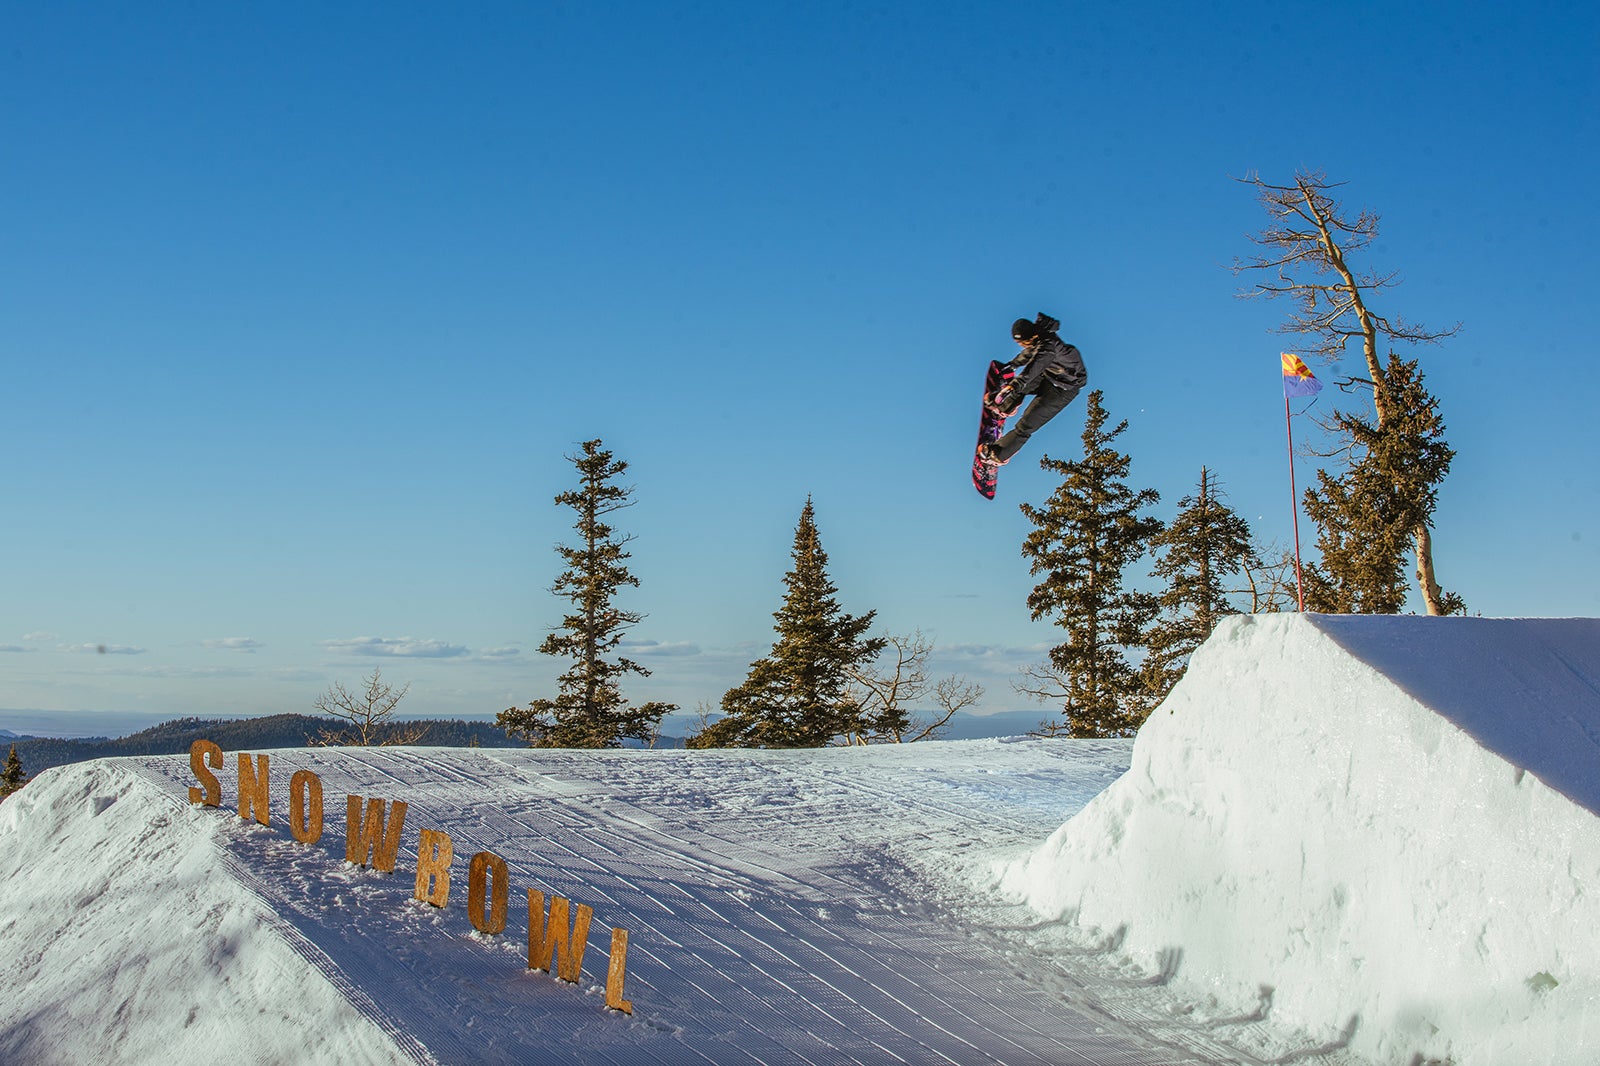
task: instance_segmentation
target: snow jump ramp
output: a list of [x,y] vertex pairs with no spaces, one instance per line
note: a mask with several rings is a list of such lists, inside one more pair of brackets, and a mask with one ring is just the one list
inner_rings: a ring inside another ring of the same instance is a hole
[[1220,1008],[1264,1012],[1384,1063],[1519,1066],[1600,1063],[1600,619],[1513,619],[1278,615],[1229,619],[1194,655],[1187,674],[1138,734],[1129,771],[1029,855],[1000,868],[1000,882],[1043,913],[1120,942],[1122,951]]

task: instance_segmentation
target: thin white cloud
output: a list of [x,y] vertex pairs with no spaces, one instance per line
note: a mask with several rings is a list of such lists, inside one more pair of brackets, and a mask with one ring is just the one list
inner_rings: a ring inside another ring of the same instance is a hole
[[485,660],[501,661],[519,658],[523,655],[522,649],[516,646],[505,646],[493,648],[484,649],[477,653],[478,658]]
[[1046,644],[1037,644],[1025,647],[996,645],[970,644],[935,645],[935,658],[966,661],[1003,661],[1026,657],[1034,657],[1046,653],[1054,645]]
[[621,647],[629,653],[644,656],[667,656],[680,657],[697,656],[702,654],[701,648],[694,642],[624,641]]
[[128,676],[181,680],[192,679],[237,678],[255,676],[251,671],[235,667],[192,667],[172,665],[144,667],[129,672]]
[[213,649],[237,651],[251,653],[266,645],[251,638],[243,637],[230,637],[201,640],[202,646]]
[[78,644],[74,645],[60,645],[59,649],[66,652],[124,655],[137,655],[146,653],[146,649],[132,646],[109,644]]
[[327,675],[321,671],[300,667],[277,667],[263,675],[274,681],[293,683],[322,682],[327,680]]
[[321,641],[323,647],[333,651],[356,656],[377,657],[449,659],[466,657],[471,653],[467,647],[434,640],[421,640],[413,638],[393,638],[358,637],[345,639]]
[[0,644],[0,653],[20,653],[32,651],[33,649],[17,645],[4,644]]
[[23,634],[22,640],[32,643],[46,643],[58,640],[58,634],[42,631]]

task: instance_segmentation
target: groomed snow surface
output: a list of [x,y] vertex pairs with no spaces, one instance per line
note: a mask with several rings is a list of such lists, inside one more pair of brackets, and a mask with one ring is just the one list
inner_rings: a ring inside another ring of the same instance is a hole
[[[1480,1066],[1593,1065],[1600,1049],[1600,621],[1273,616],[1232,620],[1218,631],[1135,742],[1013,739],[803,752],[601,752],[464,749],[296,749],[271,752],[271,828],[238,818],[235,753],[227,755],[221,808],[190,806],[187,757],[111,759],[46,771],[0,810],[0,1060],[36,1063],[215,1061],[231,1054],[255,1062],[938,1063],[1156,1064],[1266,1062]],[[595,915],[578,985],[525,968],[528,888],[591,906]],[[347,794],[409,804],[394,874],[344,862]],[[468,918],[467,861],[480,850],[503,857],[511,875],[510,925],[500,937],[475,932]],[[449,905],[441,910],[412,898],[420,829],[448,831],[455,851]],[[287,828],[291,775],[313,770],[322,783],[326,831],[316,844],[297,843]],[[604,1008],[611,927],[628,929],[627,1015]]]
[[1349,1049],[1384,1063],[1446,1062],[1462,1066],[1600,1063],[1600,791],[1600,621],[1284,615],[1231,619],[1195,654],[1185,678],[1140,731],[1129,772],[1029,856],[999,865],[999,882],[1045,915],[1103,935],[1136,963],[1171,974],[1173,987],[1214,996],[1222,1010],[1249,1010],[1348,1041]]

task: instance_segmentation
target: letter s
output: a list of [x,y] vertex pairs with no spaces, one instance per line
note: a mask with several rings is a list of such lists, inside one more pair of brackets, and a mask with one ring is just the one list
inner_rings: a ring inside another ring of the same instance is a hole
[[191,786],[188,791],[190,802],[219,807],[221,799],[221,788],[219,779],[206,767],[206,763],[217,770],[223,767],[223,754],[219,746],[209,740],[201,739],[193,742],[190,751],[190,763],[192,771],[205,790]]

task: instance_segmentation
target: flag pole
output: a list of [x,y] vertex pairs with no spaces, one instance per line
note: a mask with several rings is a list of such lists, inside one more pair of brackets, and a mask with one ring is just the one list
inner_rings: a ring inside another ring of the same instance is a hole
[[1300,543],[1298,528],[1298,496],[1295,484],[1294,457],[1292,438],[1292,426],[1288,394],[1285,394],[1286,433],[1288,442],[1289,464],[1295,557],[1297,596],[1298,607],[1300,614],[1305,612],[1301,562]]

